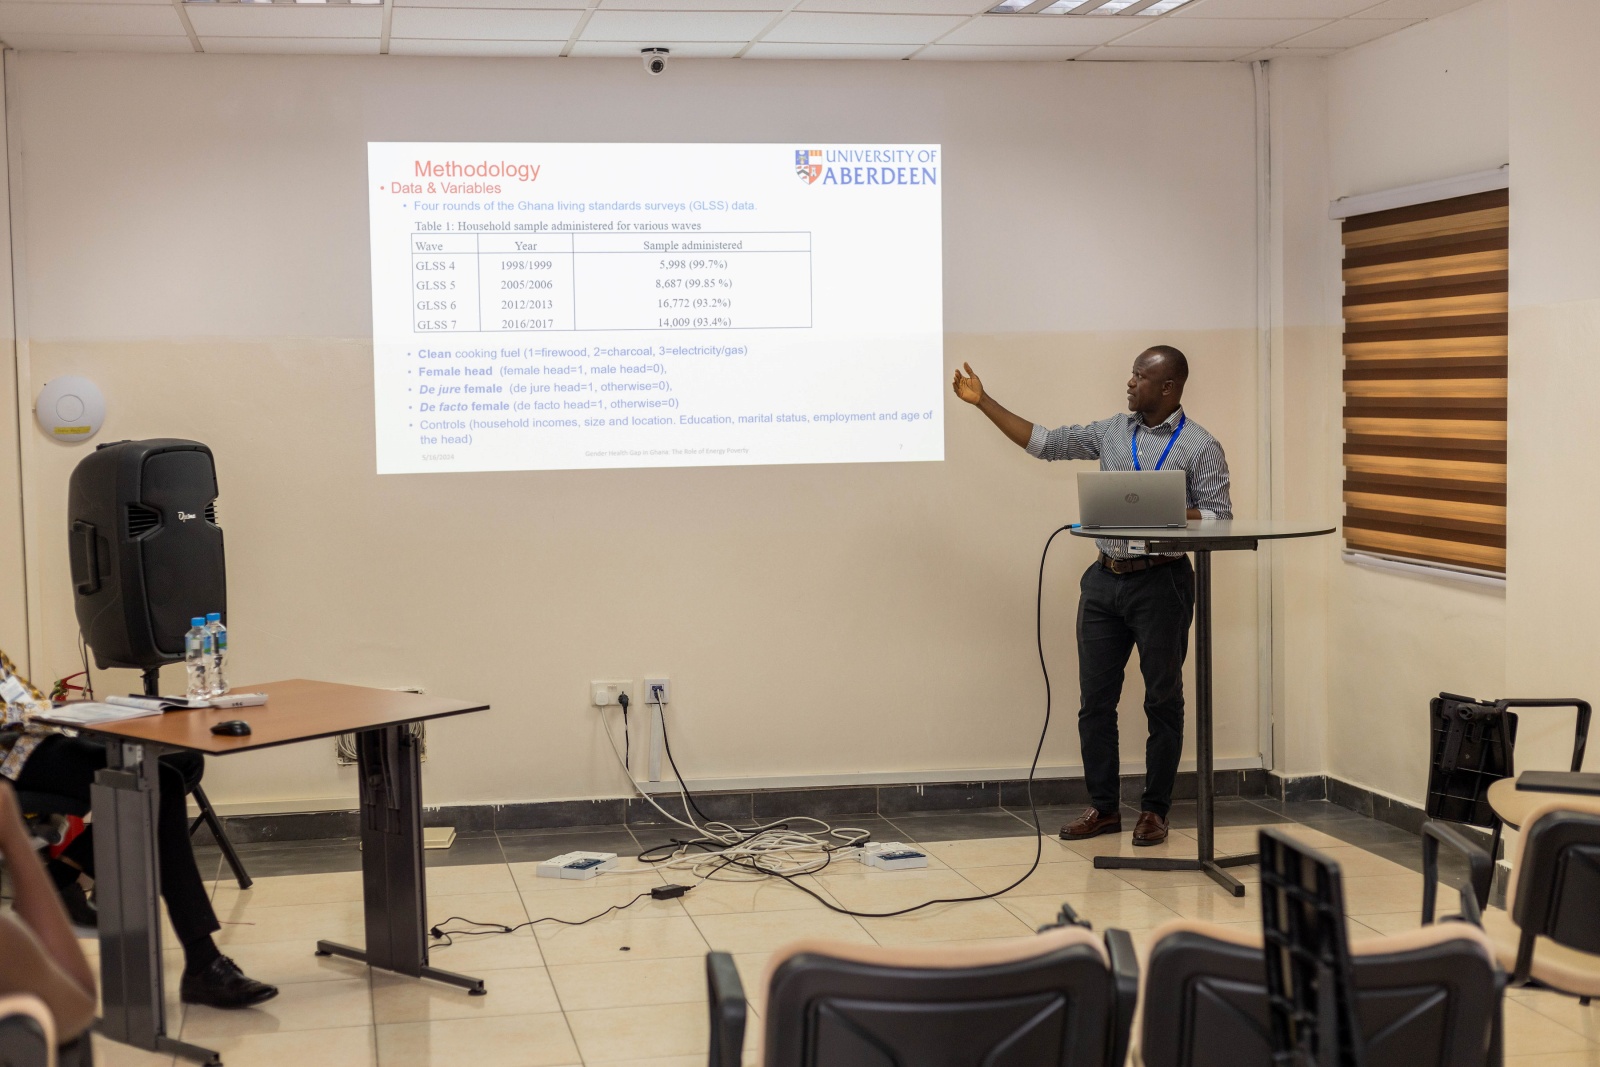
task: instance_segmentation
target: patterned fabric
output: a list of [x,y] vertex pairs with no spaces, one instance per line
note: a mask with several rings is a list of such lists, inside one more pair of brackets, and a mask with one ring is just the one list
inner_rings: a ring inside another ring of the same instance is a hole
[[[0,765],[0,776],[15,781],[26,761],[44,738],[65,732],[59,728],[34,722],[32,717],[48,710],[51,703],[32,683],[18,673],[15,665],[4,651],[0,649],[0,682],[14,677],[27,691],[16,701],[5,701],[3,713],[0,713],[0,732],[12,739]],[[4,750],[5,741],[0,741],[0,751]]]
[[[1030,455],[1049,461],[1099,459],[1102,471],[1133,471],[1133,433],[1137,426],[1140,464],[1144,470],[1154,470],[1184,413],[1181,407],[1156,427],[1145,427],[1139,414],[1123,413],[1086,425],[1068,425],[1050,431],[1035,423],[1027,449]],[[1223,449],[1213,436],[1191,418],[1186,422],[1162,469],[1183,469],[1187,474],[1187,506],[1198,510],[1204,519],[1231,519],[1230,477]],[[1132,555],[1125,540],[1100,539],[1096,542],[1101,552],[1113,558],[1127,558]]]

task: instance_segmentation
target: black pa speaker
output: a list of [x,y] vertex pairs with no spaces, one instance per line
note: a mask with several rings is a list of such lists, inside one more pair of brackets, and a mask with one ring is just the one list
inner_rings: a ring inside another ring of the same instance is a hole
[[223,533],[216,521],[214,504],[218,492],[212,453],[206,445],[177,438],[103,444],[79,463],[70,477],[68,508],[71,566],[78,626],[100,667],[150,668],[182,660],[191,617],[227,610]]

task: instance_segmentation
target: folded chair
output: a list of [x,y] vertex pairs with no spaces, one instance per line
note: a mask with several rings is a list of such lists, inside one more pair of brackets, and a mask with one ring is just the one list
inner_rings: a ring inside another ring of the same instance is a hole
[[[1349,991],[1355,1017],[1350,1030],[1360,1035],[1356,1053],[1364,1067],[1496,1067],[1501,1060],[1498,1021],[1505,980],[1487,936],[1470,922],[1448,922],[1397,935],[1365,941],[1347,947]],[[1177,919],[1154,932],[1146,972],[1140,1051],[1144,1067],[1272,1067],[1275,1055],[1263,936],[1206,923]],[[1285,904],[1282,891],[1276,893],[1280,918],[1298,910],[1303,942],[1317,910],[1316,869],[1302,864],[1296,885],[1309,899]],[[1476,914],[1475,890],[1463,886],[1463,912]],[[1335,914],[1324,906],[1325,934],[1333,933]],[[1483,864],[1473,876],[1487,878],[1488,856],[1478,849]],[[1325,999],[1322,1008],[1335,1021],[1338,1014]],[[1312,858],[1317,854],[1295,843],[1294,848]],[[1338,929],[1343,931],[1342,903],[1337,912]],[[1327,991],[1313,979],[1319,998]],[[1282,858],[1281,836],[1273,843]],[[1336,981],[1331,965],[1325,980]],[[1313,973],[1316,960],[1304,956]]]
[[1525,813],[1507,890],[1506,911],[1492,909],[1484,914],[1484,925],[1515,985],[1536,983],[1580,998],[1582,1005],[1600,994],[1600,798],[1589,796],[1558,796],[1533,793],[1544,801]]
[[[1124,931],[1110,930],[1103,940],[1082,926],[1069,924],[1046,928],[1036,936],[981,945],[882,947],[826,941],[801,941],[775,953],[767,970],[762,1051],[751,1062],[765,1067],[1122,1067],[1137,994],[1138,971],[1131,940]],[[741,1067],[747,1009],[742,985],[730,955],[713,951],[706,957],[711,1013],[710,1067]]]

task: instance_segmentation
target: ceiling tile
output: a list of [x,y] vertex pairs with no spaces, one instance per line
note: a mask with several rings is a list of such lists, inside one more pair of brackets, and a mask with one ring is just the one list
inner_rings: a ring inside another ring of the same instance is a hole
[[378,38],[382,32],[382,8],[339,5],[218,4],[192,4],[184,8],[196,32],[202,36],[250,37],[258,39],[281,38]]
[[117,5],[160,5],[171,6],[171,0],[17,0],[17,2],[56,5],[82,3],[95,3],[100,4],[107,3]]
[[932,41],[963,23],[964,19],[958,16],[856,14],[802,12],[789,15],[765,36],[764,41],[792,42],[879,44],[899,43],[922,44]]
[[1419,18],[1423,19],[1437,17],[1470,5],[1478,0],[1387,0],[1362,12],[1363,16],[1373,18]]
[[1199,62],[1218,62],[1231,61],[1242,57],[1248,51],[1234,48],[1180,47],[1163,48],[1106,46],[1095,49],[1079,57],[1077,61]]
[[1326,24],[1324,20],[1304,19],[1179,19],[1169,17],[1157,19],[1119,39],[1118,44],[1143,47],[1161,47],[1165,46],[1262,48],[1273,45]]
[[392,38],[390,42],[390,55],[497,57],[535,57],[550,58],[559,56],[566,41],[459,40]]
[[688,41],[729,41],[748,42],[772,21],[773,14],[766,12],[672,12],[602,10],[594,13],[584,28],[581,39],[597,41],[669,40]]
[[1285,47],[1334,48],[1346,48],[1359,45],[1416,24],[1421,20],[1403,19],[1347,19],[1336,22],[1283,42]]
[[1338,53],[1342,49],[1332,48],[1308,48],[1300,49],[1288,47],[1274,47],[1250,53],[1240,58],[1249,61],[1283,58],[1314,58],[1330,56]]
[[1088,50],[1085,46],[1051,47],[1047,46],[969,45],[957,45],[935,44],[926,47],[913,56],[913,60],[978,61],[1065,61],[1076,57]]
[[55,4],[0,2],[0,36],[8,38],[15,34],[81,34],[169,36],[184,34],[184,28],[175,10],[169,5],[162,7],[122,4],[59,3]]
[[193,52],[193,47],[187,36],[102,35],[95,34],[5,34],[5,45],[20,51],[83,52]]
[[1194,0],[1171,13],[1170,17],[1287,18],[1340,18],[1355,14],[1373,6],[1378,0]]
[[1016,16],[996,15],[983,17],[969,22],[940,40],[940,44],[982,45],[1087,46],[1104,44],[1129,32],[1131,19],[1118,17],[1076,18],[1049,16]]
[[735,58],[746,42],[683,42],[649,41],[615,42],[581,40],[575,42],[569,54],[576,58],[626,58],[639,59],[641,50],[648,47],[661,47],[670,50],[672,59],[688,58],[693,59]]
[[205,52],[220,54],[314,54],[375,55],[379,53],[379,38],[277,37],[227,37],[200,38]]
[[795,43],[780,43],[758,42],[747,49],[746,58],[765,59],[811,59],[894,60],[905,59],[916,49],[915,45]]
[[421,39],[508,40],[558,40],[564,43],[578,23],[580,13],[573,11],[441,8],[403,8],[392,13],[391,36]]
[[585,6],[583,0],[393,0],[395,7],[415,7],[493,9],[582,10]]
[[786,0],[600,0],[599,8],[604,10],[672,11],[765,11],[775,15],[787,6]]
[[848,13],[977,15],[985,12],[994,6],[999,0],[801,0],[796,10]]

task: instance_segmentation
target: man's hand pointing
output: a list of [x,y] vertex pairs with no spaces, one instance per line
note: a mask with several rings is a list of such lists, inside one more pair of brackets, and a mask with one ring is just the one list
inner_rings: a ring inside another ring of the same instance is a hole
[[974,373],[969,364],[964,363],[965,376],[960,368],[955,371],[952,383],[953,390],[956,396],[963,401],[975,405],[980,403],[984,396],[983,387],[981,381]]

